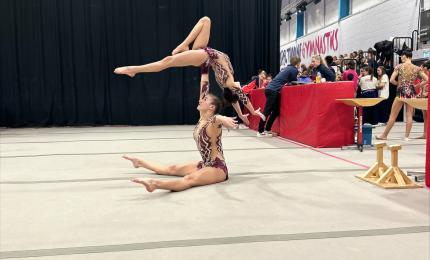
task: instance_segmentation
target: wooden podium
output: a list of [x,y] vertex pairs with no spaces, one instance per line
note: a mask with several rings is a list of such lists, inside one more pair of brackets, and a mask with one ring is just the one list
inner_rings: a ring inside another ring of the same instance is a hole
[[357,141],[357,147],[361,152],[363,151],[362,134],[362,121],[363,107],[368,107],[376,105],[381,102],[384,98],[352,98],[348,99],[335,99],[347,105],[357,107],[358,113],[358,120]]

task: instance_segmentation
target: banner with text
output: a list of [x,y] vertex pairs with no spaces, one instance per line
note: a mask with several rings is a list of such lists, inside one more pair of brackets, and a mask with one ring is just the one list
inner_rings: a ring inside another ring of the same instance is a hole
[[312,56],[320,54],[324,56],[331,55],[337,55],[339,47],[339,27],[337,23],[317,32],[313,33],[294,41],[284,45],[280,49],[280,64],[281,70],[288,65],[291,57],[295,56],[299,56],[301,59],[301,63],[307,66],[311,63]]

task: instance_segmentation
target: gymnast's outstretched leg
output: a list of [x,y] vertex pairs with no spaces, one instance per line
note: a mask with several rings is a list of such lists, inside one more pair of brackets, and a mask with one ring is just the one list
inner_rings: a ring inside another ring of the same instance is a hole
[[[207,60],[208,56],[205,51],[200,49],[207,47],[210,36],[211,22],[209,17],[202,17],[194,27],[186,39],[172,52],[172,56],[168,56],[159,61],[139,66],[126,66],[117,68],[113,71],[117,74],[124,74],[133,77],[138,73],[151,72],[158,72],[171,67],[199,66]],[[194,42],[192,50],[189,50],[189,45]]]
[[135,66],[128,66],[116,68],[113,73],[120,74],[124,74],[133,77],[138,73],[158,72],[166,69],[172,67],[177,67],[194,66],[198,67],[208,59],[207,53],[203,50],[189,50],[172,56],[168,56],[161,60],[151,63],[143,65]]
[[174,191],[182,191],[196,186],[200,186],[213,184],[225,181],[226,179],[226,174],[220,169],[212,167],[204,167],[180,179],[172,180],[153,180],[155,179],[145,180],[140,178],[136,178],[131,181],[144,185],[148,192],[152,192],[157,189],[160,189]]
[[181,164],[166,166],[155,163],[139,158],[124,155],[123,158],[132,162],[133,166],[136,168],[145,168],[154,172],[157,174],[161,175],[178,176],[182,177],[192,173],[198,170],[197,166],[199,162],[195,162],[187,164]]

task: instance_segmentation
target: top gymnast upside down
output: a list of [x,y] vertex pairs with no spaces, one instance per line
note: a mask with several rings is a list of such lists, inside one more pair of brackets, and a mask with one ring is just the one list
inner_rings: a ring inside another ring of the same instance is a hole
[[[172,51],[172,55],[166,57],[162,60],[147,64],[138,66],[129,66],[117,68],[113,71],[117,74],[125,74],[133,78],[137,73],[154,72],[158,72],[173,67],[177,67],[192,66],[201,67],[202,74],[207,74],[209,66],[214,70],[217,83],[223,89],[225,99],[232,104],[238,115],[242,119],[245,124],[249,124],[247,116],[243,114],[238,103],[238,99],[242,102],[252,115],[259,115],[265,122],[265,116],[259,111],[260,109],[255,110],[247,97],[242,91],[239,83],[234,81],[234,72],[229,58],[226,54],[211,48],[207,47],[210,38],[211,20],[207,17],[203,17],[198,22],[184,41]],[[191,43],[193,43],[192,50],[188,49]]]

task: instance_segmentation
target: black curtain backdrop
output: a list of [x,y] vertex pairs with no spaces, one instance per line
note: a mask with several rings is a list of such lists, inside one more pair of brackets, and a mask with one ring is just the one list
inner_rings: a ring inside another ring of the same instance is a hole
[[[116,66],[143,64],[161,59],[169,54],[188,34],[198,19],[206,15],[213,21],[209,46],[229,54],[233,64],[237,81],[246,82],[260,67],[277,74],[279,67],[279,38],[280,0],[0,0],[0,74],[1,126],[13,127],[34,126],[123,125],[195,124],[198,118],[197,107],[200,77],[199,67],[173,68],[159,73],[139,74],[134,78],[112,74]],[[221,94],[214,80],[211,72],[211,92]]]

